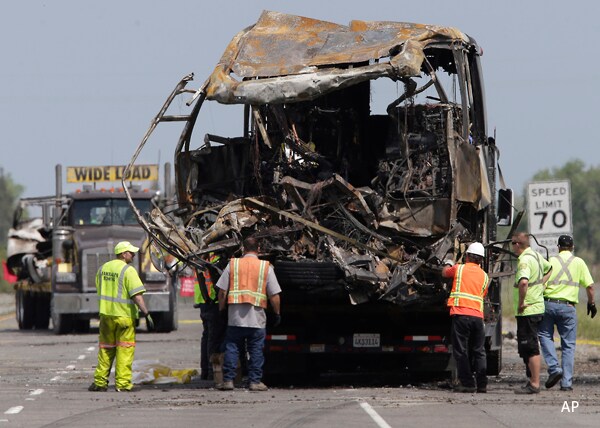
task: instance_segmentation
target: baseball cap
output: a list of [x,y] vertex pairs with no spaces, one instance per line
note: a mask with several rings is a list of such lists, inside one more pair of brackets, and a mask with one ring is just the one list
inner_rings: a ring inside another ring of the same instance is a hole
[[563,247],[571,247],[574,245],[572,236],[566,235],[561,235],[558,239],[558,246]]
[[116,255],[120,254],[124,252],[131,252],[135,253],[140,249],[137,247],[133,246],[130,242],[126,241],[121,241],[115,245],[114,251]]

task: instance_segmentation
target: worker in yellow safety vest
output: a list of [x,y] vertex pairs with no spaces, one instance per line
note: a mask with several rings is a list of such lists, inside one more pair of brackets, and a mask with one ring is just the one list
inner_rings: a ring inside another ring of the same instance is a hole
[[[224,355],[222,348],[226,324],[219,314],[217,299],[217,293],[209,269],[205,268],[202,272],[201,278],[196,278],[194,289],[194,307],[199,308],[203,327],[201,339],[201,353],[200,357],[201,377],[202,380],[214,380],[216,386],[220,386],[223,381],[222,368]],[[219,256],[211,252],[208,255],[206,261],[212,264],[217,264],[220,260]],[[209,300],[205,301],[204,297],[200,290],[200,281],[203,281],[208,294]]]
[[[593,279],[585,262],[573,254],[574,246],[573,238],[568,235],[561,235],[558,239],[559,255],[549,259],[552,266],[552,272],[544,288],[545,311],[538,332],[542,353],[548,370],[548,378],[545,384],[545,388],[551,388],[560,381],[560,391],[572,391],[577,330],[577,315],[576,306],[579,302],[579,288],[584,286],[587,296],[587,314],[594,318],[597,312],[594,297]],[[561,364],[559,364],[554,338],[554,330],[555,324],[561,340]]]
[[138,307],[144,316],[149,330],[154,329],[154,323],[147,309],[142,296],[146,290],[135,268],[130,265],[139,248],[126,241],[121,241],[113,248],[117,258],[104,264],[96,274],[96,284],[99,301],[99,312],[100,316],[98,361],[94,376],[94,381],[87,390],[94,391],[107,391],[108,379],[113,362],[116,358],[115,371],[115,386],[117,391],[122,392],[131,391],[133,387],[131,380],[135,346],[135,323],[138,316]]

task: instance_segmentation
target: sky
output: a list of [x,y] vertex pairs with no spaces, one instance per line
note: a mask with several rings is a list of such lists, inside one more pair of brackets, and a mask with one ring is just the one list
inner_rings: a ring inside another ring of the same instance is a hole
[[[213,2],[193,0],[106,0],[101,2],[81,0],[25,0],[0,2],[0,168],[25,189],[22,197],[51,195],[55,192],[54,166],[127,165],[152,120],[178,81],[192,71],[196,77],[189,87],[197,89],[209,75],[234,34],[255,22],[265,9],[345,24],[353,20],[381,20],[424,23],[456,27],[476,39],[483,50],[482,64],[486,92],[489,135],[496,134],[500,163],[507,185],[520,193],[534,174],[542,169],[560,167],[572,159],[581,159],[590,167],[597,167],[599,151],[589,130],[599,121],[598,108],[600,85],[597,42],[600,38],[600,1],[549,2],[540,0],[518,1],[445,0],[409,1],[306,0],[298,1],[236,0]],[[162,163],[172,161],[178,132],[159,134],[141,154],[138,163]],[[208,111],[207,125],[210,132],[226,136],[237,136],[239,130],[227,133],[231,123],[221,110]]]

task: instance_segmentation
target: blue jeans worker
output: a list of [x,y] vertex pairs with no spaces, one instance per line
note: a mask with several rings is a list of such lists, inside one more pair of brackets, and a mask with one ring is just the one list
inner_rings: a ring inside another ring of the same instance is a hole
[[517,338],[518,352],[525,364],[528,381],[525,385],[514,390],[515,394],[536,394],[540,392],[540,382],[541,360],[540,349],[538,337],[539,326],[545,310],[543,295],[544,284],[548,279],[552,270],[552,265],[538,253],[530,248],[529,237],[527,233],[521,232],[513,235],[511,244],[514,252],[518,256],[513,299],[517,324]]
[[151,331],[154,327],[154,323],[146,307],[142,295],[146,290],[136,270],[131,264],[135,255],[139,249],[127,241],[121,241],[115,247],[116,259],[103,264],[96,276],[96,284],[99,301],[99,312],[100,316],[98,361],[94,376],[94,381],[87,390],[92,391],[107,391],[108,379],[112,365],[115,360],[115,386],[117,391],[122,392],[132,391],[133,385],[131,381],[135,347],[135,322],[138,316],[138,308],[145,315],[147,326]]
[[[579,301],[579,287],[585,287],[587,298],[587,314],[593,318],[597,312],[594,299],[593,279],[585,262],[573,254],[574,245],[573,238],[568,235],[561,235],[558,239],[559,254],[549,260],[553,267],[551,276],[546,283],[546,287],[544,291],[545,311],[538,333],[543,356],[548,368],[548,377],[544,387],[551,388],[560,381],[562,391],[571,391],[574,371],[574,357],[576,344],[577,322],[576,305]],[[560,336],[562,353],[562,360],[560,365],[557,355],[554,340],[554,329],[555,325]]]
[[258,241],[252,237],[247,237],[243,243],[243,257],[231,259],[217,283],[219,307],[223,315],[227,309],[227,326],[224,343],[223,385],[218,389],[225,390],[234,390],[233,380],[236,376],[237,365],[240,354],[241,345],[245,339],[249,356],[248,367],[249,391],[265,391],[269,389],[262,381],[264,358],[263,352],[266,334],[266,315],[265,310],[269,301],[275,314],[274,327],[281,322],[280,309],[280,297],[281,289],[272,267],[269,262],[258,259],[259,248]]
[[450,295],[447,302],[452,320],[452,342],[453,356],[456,362],[459,382],[454,388],[455,392],[471,393],[476,392],[487,393],[487,364],[484,344],[485,340],[485,334],[483,318],[484,298],[487,293],[489,282],[489,277],[480,267],[485,255],[485,250],[482,244],[474,241],[467,249],[464,264],[455,264],[450,260],[445,261],[441,276],[454,279]]

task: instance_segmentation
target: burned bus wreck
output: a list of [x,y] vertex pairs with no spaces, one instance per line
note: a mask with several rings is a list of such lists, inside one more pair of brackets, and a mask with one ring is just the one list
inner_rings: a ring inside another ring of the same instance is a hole
[[[266,348],[269,365],[315,372],[346,366],[349,371],[385,362],[398,369],[421,370],[445,369],[449,360],[450,321],[445,303],[452,285],[440,277],[442,259],[460,260],[468,244],[477,240],[489,247],[496,238],[496,145],[487,133],[479,48],[473,39],[454,28],[405,23],[352,21],[349,26],[265,11],[256,24],[235,35],[211,76],[197,91],[186,89],[193,75],[186,76],[174,90],[141,143],[138,154],[159,122],[185,121],[185,125],[175,150],[175,166],[178,206],[172,215],[156,210],[140,220],[163,248],[198,269],[211,268],[215,274],[224,266],[208,266],[203,260],[209,252],[220,254],[222,263],[239,252],[242,239],[251,235],[262,239],[261,257],[272,262],[283,289],[283,322],[272,334]],[[488,250],[484,268],[494,277],[485,304],[489,373],[500,371],[500,301],[497,254]],[[238,135],[217,135],[200,131],[199,111],[209,102],[243,106],[237,117],[228,116],[231,130],[241,129]],[[188,92],[189,116],[167,115],[171,102]]]

